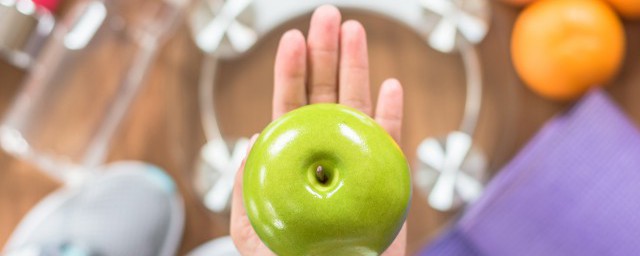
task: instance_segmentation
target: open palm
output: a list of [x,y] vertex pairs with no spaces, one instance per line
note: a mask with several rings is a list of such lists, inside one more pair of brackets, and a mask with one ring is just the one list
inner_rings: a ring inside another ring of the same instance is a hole
[[[338,103],[355,108],[369,115],[374,115],[370,93],[369,68],[365,30],[359,22],[351,20],[341,23],[341,14],[334,6],[322,6],[315,11],[311,19],[310,29],[306,42],[303,34],[297,30],[290,30],[282,36],[276,57],[274,75],[273,120],[290,111],[308,104],[323,103]],[[242,181],[244,162],[236,176],[231,213],[231,236],[238,250],[244,255],[274,255],[257,236],[250,223],[242,202]],[[382,85],[374,118],[398,143],[401,135],[403,104],[402,87],[396,79],[388,79]],[[396,239],[384,254],[389,256],[404,255],[406,244],[406,223]]]

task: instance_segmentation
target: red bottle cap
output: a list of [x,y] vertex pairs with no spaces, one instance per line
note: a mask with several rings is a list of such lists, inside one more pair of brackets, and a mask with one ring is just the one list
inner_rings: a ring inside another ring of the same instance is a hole
[[59,4],[59,0],[32,0],[35,4],[46,9],[51,12],[55,12]]

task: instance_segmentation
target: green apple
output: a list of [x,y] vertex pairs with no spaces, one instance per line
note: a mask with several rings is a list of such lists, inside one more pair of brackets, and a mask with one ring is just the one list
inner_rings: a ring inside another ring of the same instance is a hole
[[408,164],[400,148],[385,130],[363,112],[337,104],[314,104],[291,111],[269,125],[257,139],[250,152],[246,162],[243,179],[243,199],[249,219],[258,236],[277,255],[379,255],[393,242],[406,218],[411,198],[411,184]]

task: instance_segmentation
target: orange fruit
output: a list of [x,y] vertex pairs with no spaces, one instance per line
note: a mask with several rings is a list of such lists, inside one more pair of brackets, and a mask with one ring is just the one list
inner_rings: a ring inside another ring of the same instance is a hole
[[606,0],[610,3],[614,6],[614,7],[623,17],[631,19],[635,19],[640,18],[640,0]]
[[511,48],[512,60],[516,70],[521,78],[530,89],[547,98],[559,100],[569,100],[577,98],[594,86],[601,85],[611,79],[617,72],[621,65],[625,49],[625,37],[622,25],[620,20],[612,8],[604,2],[599,0],[540,0],[526,7],[516,21],[512,35]]

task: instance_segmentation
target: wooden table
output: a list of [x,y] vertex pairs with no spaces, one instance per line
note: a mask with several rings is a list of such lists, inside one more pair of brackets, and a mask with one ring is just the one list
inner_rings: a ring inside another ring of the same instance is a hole
[[[186,202],[187,216],[186,227],[180,253],[185,253],[207,240],[228,233],[228,217],[211,214],[202,204],[193,189],[194,164],[199,150],[205,141],[199,118],[197,99],[197,85],[202,57],[190,37],[187,27],[183,26],[163,50],[151,71],[146,83],[130,110],[114,140],[109,160],[138,159],[161,166],[175,178]],[[419,142],[427,136],[438,136],[456,128],[461,117],[465,91],[462,64],[460,56],[442,54],[430,49],[421,38],[399,23],[376,15],[351,11],[345,11],[345,18],[359,19],[367,29],[370,44],[371,76],[375,94],[382,80],[391,76],[399,78],[405,86],[406,106],[402,146],[411,163],[415,165],[415,150]],[[571,103],[554,103],[538,97],[523,86],[511,65],[509,52],[510,32],[519,9],[493,2],[493,14],[490,34],[479,47],[484,71],[484,103],[476,139],[480,148],[490,157],[490,164],[493,174],[512,157],[550,117],[568,107]],[[249,53],[238,59],[223,62],[218,70],[217,106],[222,132],[231,138],[258,133],[270,120],[272,84],[272,66],[279,37],[285,30],[296,27],[306,31],[309,17],[301,17],[272,32]],[[30,166],[0,153],[0,244],[4,243],[23,215],[41,198],[60,186]],[[608,89],[614,97],[636,122],[640,121],[640,76],[640,22],[626,22],[628,41],[628,51],[623,70]],[[426,205],[425,196],[415,189],[409,220],[409,252],[416,252],[445,226],[453,215],[435,212]],[[24,73],[2,62],[0,66],[0,111],[4,111],[17,91]],[[74,1],[67,1],[64,10]],[[107,72],[109,63],[102,68]]]

